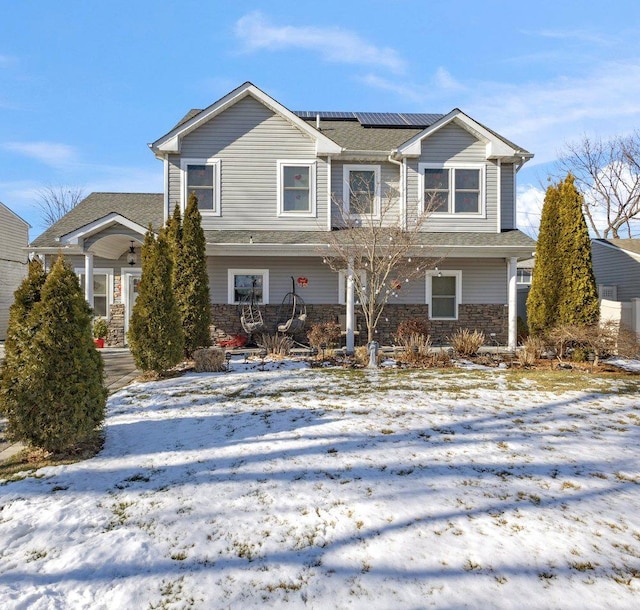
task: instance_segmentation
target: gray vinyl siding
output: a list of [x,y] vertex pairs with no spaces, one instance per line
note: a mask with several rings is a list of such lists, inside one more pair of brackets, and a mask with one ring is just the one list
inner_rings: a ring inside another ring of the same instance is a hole
[[224,304],[228,302],[228,269],[262,270],[269,269],[269,304],[274,305],[280,304],[287,293],[291,291],[291,278],[306,277],[308,281],[307,288],[302,288],[296,283],[296,290],[307,304],[315,304],[338,303],[338,274],[334,272],[318,258],[308,257],[287,258],[281,257],[209,257],[207,263],[209,277],[210,299],[212,303]]
[[400,166],[388,162],[384,163],[369,161],[343,161],[334,159],[331,164],[332,216],[332,226],[339,226],[343,224],[340,210],[343,202],[344,188],[344,178],[343,173],[345,165],[363,165],[380,166],[380,175],[381,207],[389,209],[384,218],[391,223],[400,221],[400,211],[399,198],[390,196],[399,192],[400,178]]
[[14,293],[20,285],[27,273],[27,265],[28,255],[25,249],[28,245],[28,225],[3,205],[0,205],[0,340],[5,340],[10,307],[14,299]]
[[[228,269],[269,269],[269,303],[277,306],[291,289],[291,275],[296,279],[301,276],[308,279],[308,288],[299,288],[296,283],[296,292],[309,304],[338,304],[338,274],[332,271],[319,259],[312,257],[303,257],[292,259],[280,257],[208,257],[208,268],[211,303],[228,303]],[[462,270],[462,304],[507,304],[507,267],[504,259],[452,259],[443,260],[438,266],[442,270]],[[392,297],[389,302],[400,304],[418,304],[425,303],[425,276],[421,275],[408,283],[404,283],[397,297]]]
[[500,166],[501,180],[501,230],[516,229],[516,219],[514,216],[515,212],[515,193],[514,166],[511,164],[504,164]]
[[[84,241],[84,245],[85,249],[88,249],[101,239],[106,237],[115,235],[120,236],[125,236],[135,242],[135,247],[139,248],[140,243],[144,238],[139,232],[119,224],[115,224],[102,230],[98,233],[88,238]],[[153,227],[154,231],[158,231],[161,227]]]
[[617,301],[628,301],[633,298],[640,298],[640,254],[635,258],[623,251],[592,241],[592,259],[595,278],[598,285],[617,286]]
[[462,163],[485,164],[485,215],[471,218],[463,218],[453,215],[444,217],[433,215],[427,220],[424,230],[438,232],[472,231],[477,232],[497,232],[497,207],[498,171],[496,163],[486,159],[486,145],[468,132],[455,124],[448,124],[427,138],[423,139],[421,155],[418,159],[409,160],[407,171],[407,199],[409,222],[415,217],[416,211],[422,199],[420,191],[419,163],[445,163],[449,162]]
[[[180,158],[219,159],[221,164],[221,216],[203,216],[202,226],[205,230],[224,229],[235,230],[253,227],[257,230],[317,230],[327,226],[328,186],[328,165],[325,159],[316,158],[315,143],[310,137],[251,97],[247,97],[184,137],[180,154],[169,157],[169,203],[171,210],[181,198]],[[316,160],[316,217],[278,217],[277,173],[279,160]]]

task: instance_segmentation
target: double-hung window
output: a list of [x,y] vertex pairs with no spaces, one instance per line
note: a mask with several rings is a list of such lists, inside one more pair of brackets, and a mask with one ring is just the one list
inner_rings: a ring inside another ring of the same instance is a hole
[[306,216],[315,216],[316,211],[315,202],[315,170],[316,166],[314,161],[278,161],[278,215],[295,217]]
[[345,211],[352,215],[369,215],[375,217],[380,217],[380,166],[374,165],[343,165],[343,203]]
[[269,271],[266,269],[228,269],[228,304],[237,304],[249,299],[253,292],[254,302],[261,304],[268,304],[269,286]]
[[[109,306],[112,301],[110,297],[112,293],[112,280],[113,274],[111,270],[94,270],[93,277],[93,302],[94,316],[99,316],[107,318],[109,314]],[[86,277],[83,269],[76,269],[80,282],[83,293],[86,293]]]
[[484,165],[437,165],[424,163],[419,165],[421,184],[421,195],[424,210],[436,214],[467,215],[476,216],[484,213]]
[[211,215],[220,215],[220,159],[183,159],[181,163],[183,188],[183,210],[185,209],[190,195],[194,193],[198,200],[198,209],[202,214]]
[[457,320],[458,316],[458,307],[461,299],[462,277],[462,271],[428,271],[426,277],[426,301],[429,307],[429,319]]

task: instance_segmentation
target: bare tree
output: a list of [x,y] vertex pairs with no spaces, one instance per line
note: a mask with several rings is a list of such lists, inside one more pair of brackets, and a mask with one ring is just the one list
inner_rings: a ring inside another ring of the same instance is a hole
[[633,232],[631,222],[639,219],[640,213],[640,132],[635,131],[632,135],[615,137],[607,140],[585,136],[579,141],[566,144],[558,163],[560,169],[563,174],[570,173],[575,177],[577,186],[584,197],[584,212],[591,230],[597,237],[606,238],[631,237]]
[[36,205],[42,214],[42,225],[46,228],[51,226],[59,220],[84,199],[84,190],[78,187],[71,187],[59,185],[54,186],[51,185],[41,188],[37,193]]
[[390,187],[381,196],[377,196],[377,187],[369,176],[363,176],[361,185],[357,181],[350,183],[348,203],[333,199],[333,205],[338,211],[340,226],[328,233],[326,251],[322,259],[333,271],[350,273],[355,293],[366,324],[368,343],[374,340],[376,327],[390,298],[396,295],[403,286],[437,264],[437,260],[429,255],[430,249],[420,243],[421,230],[433,207],[432,201],[408,220],[409,227],[403,227],[402,216],[399,210],[398,190]]

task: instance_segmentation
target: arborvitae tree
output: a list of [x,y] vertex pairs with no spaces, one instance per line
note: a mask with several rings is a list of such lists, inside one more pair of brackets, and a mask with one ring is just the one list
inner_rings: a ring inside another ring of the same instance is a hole
[[556,324],[562,277],[562,256],[559,250],[559,244],[561,235],[560,212],[560,191],[556,185],[550,185],[546,191],[536,249],[535,266],[530,290],[527,302],[527,314],[530,333],[538,335],[551,328]]
[[166,234],[163,229],[156,239],[150,226],[142,248],[142,274],[139,286],[139,292],[133,309],[128,337],[130,348],[137,367],[144,371],[153,371],[159,374],[164,374],[171,368],[180,362],[183,356],[184,338],[181,326],[180,317],[172,287],[172,262]]
[[[197,198],[193,192],[189,198],[182,225],[181,233],[181,242],[174,250],[176,258],[176,267],[174,275],[174,289],[180,312],[185,339],[185,353],[189,358],[196,349],[210,345],[210,311],[208,277],[206,265],[205,239],[201,224],[201,215],[199,211]],[[179,210],[176,210],[172,222],[175,226],[176,213],[179,220]]]
[[558,322],[562,324],[583,326],[595,324],[599,318],[599,303],[596,283],[593,271],[590,238],[583,211],[584,207],[583,197],[576,189],[573,176],[569,174],[559,188],[562,235],[560,241],[562,249],[563,273],[560,297],[558,307]]
[[181,253],[182,245],[182,219],[179,205],[175,204],[173,215],[167,220],[166,227],[166,233],[168,242],[173,264],[172,277],[172,282],[175,290],[177,285],[176,278],[178,270],[182,263],[183,258]]
[[42,286],[40,301],[34,304],[25,323],[34,330],[29,347],[23,354],[21,374],[24,380],[8,420],[12,436],[31,445],[53,452],[64,451],[94,436],[104,419],[107,392],[103,385],[103,362],[94,345],[92,334],[92,311],[86,302],[77,277],[60,256]]
[[29,323],[28,318],[33,306],[40,301],[42,288],[46,279],[46,274],[41,263],[37,258],[29,263],[28,274],[14,294],[14,302],[9,309],[9,320],[5,345],[5,357],[0,378],[0,410],[8,419],[8,431],[11,436],[21,436],[20,427],[21,421],[16,415],[21,395],[28,387],[29,381],[23,374],[25,356],[28,356],[28,352],[36,328]]

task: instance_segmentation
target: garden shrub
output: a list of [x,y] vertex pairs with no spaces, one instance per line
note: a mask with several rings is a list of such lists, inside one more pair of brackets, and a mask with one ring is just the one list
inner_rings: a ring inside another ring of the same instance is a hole
[[197,349],[193,352],[194,368],[196,372],[221,372],[226,370],[225,350],[219,348],[212,347],[210,348],[205,348]]
[[420,318],[408,318],[401,321],[396,330],[395,339],[400,345],[404,345],[405,341],[412,336],[417,335],[426,337],[429,335],[427,322]]
[[96,436],[104,419],[107,392],[103,385],[103,362],[93,343],[91,310],[86,302],[77,276],[59,256],[40,291],[40,300],[33,305],[26,317],[25,328],[30,328],[31,339],[21,358],[17,385],[3,386],[3,398],[9,433],[12,438],[54,453],[62,452]]
[[307,335],[310,345],[315,349],[320,350],[322,344],[326,344],[326,348],[339,342],[341,334],[341,330],[340,325],[336,322],[331,321],[329,322],[325,322],[313,324]]
[[479,349],[485,342],[485,334],[481,331],[475,330],[472,332],[467,329],[458,329],[452,336],[448,338],[456,354],[462,357],[469,357],[477,354]]
[[293,340],[290,336],[282,334],[269,335],[267,334],[262,334],[258,342],[258,346],[266,350],[267,354],[281,356],[285,356],[289,355],[290,351],[294,344]]
[[518,362],[523,366],[533,366],[542,355],[545,350],[545,344],[542,338],[537,336],[529,336],[524,341],[521,349],[517,353]]

